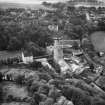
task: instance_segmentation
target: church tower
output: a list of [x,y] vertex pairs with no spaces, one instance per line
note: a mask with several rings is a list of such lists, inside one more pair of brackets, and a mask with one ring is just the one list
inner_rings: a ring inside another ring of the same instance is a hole
[[54,59],[57,63],[60,59],[63,59],[63,53],[62,46],[60,44],[60,40],[62,39],[58,38],[54,38]]

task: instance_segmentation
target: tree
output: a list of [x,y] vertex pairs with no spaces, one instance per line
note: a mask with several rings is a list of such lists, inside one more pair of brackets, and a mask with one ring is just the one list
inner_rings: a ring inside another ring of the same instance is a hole
[[38,93],[34,93],[33,96],[33,104],[30,105],[39,105],[39,104],[41,101],[41,97]]
[[54,103],[54,99],[53,98],[49,98],[49,97],[45,100],[44,105],[53,105]]
[[19,75],[16,79],[16,82],[19,84],[23,84],[24,80],[25,79],[23,75]]
[[98,26],[100,31],[105,31],[105,18],[101,19],[98,23]]
[[79,35],[74,32],[65,32],[65,34],[67,34],[70,39],[78,39],[79,37]]
[[1,84],[0,86],[0,103],[4,102],[3,101],[3,90]]
[[71,86],[67,85],[69,86],[64,86],[62,92],[65,97],[69,100],[72,100],[74,104],[75,105],[91,105],[91,102],[90,97],[85,94],[84,91],[83,91],[80,89],[70,85]]
[[51,6],[51,3],[47,2],[43,1],[45,2],[42,2],[42,5],[47,6],[45,7],[50,6]]
[[31,41],[28,43],[27,42],[26,49],[30,54],[31,52],[33,56],[40,56],[45,54],[45,49],[41,47],[37,44]]
[[9,42],[7,49],[10,50],[15,51],[16,50],[20,50],[22,46],[22,45],[21,41],[16,38],[18,37],[12,37]]
[[53,4],[54,9],[55,8],[59,8],[58,9],[64,8],[65,4],[65,3],[58,2],[58,3]]

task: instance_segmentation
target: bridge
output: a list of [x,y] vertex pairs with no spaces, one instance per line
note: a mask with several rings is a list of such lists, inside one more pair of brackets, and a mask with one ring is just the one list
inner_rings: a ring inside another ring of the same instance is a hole
[[32,58],[35,60],[43,58],[51,58],[53,56],[51,55],[44,55],[42,56],[37,56]]

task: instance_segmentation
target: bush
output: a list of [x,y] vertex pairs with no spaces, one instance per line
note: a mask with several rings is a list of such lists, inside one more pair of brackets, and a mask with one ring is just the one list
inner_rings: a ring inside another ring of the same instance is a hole
[[51,85],[54,85],[55,87],[59,88],[60,85],[64,85],[64,81],[59,79],[51,79],[51,81],[50,79],[48,83]]
[[3,90],[1,84],[0,87],[0,103],[3,102]]
[[40,102],[39,105],[45,105],[44,102]]
[[49,87],[46,85],[41,85],[39,88],[38,93],[42,93],[43,94],[48,95],[49,91]]
[[7,101],[9,102],[13,101],[13,96],[12,95],[8,95]]
[[86,93],[91,96],[95,96],[97,93],[92,87],[84,82],[80,81],[81,82],[78,82],[75,86],[81,89]]
[[34,81],[31,85],[30,87],[29,85],[29,90],[31,93],[36,92],[37,92],[40,86],[40,83],[38,81]]
[[41,101],[41,97],[38,93],[34,93],[33,95],[33,99],[35,104],[33,105],[39,105],[39,104]]
[[44,103],[44,105],[53,105],[54,103],[54,102],[53,98],[47,98]]
[[20,97],[15,97],[15,101],[19,102],[22,101]]
[[42,67],[42,66],[41,62],[38,62],[34,61],[34,62],[30,64],[30,67],[38,69],[38,68]]
[[104,100],[99,97],[94,97],[96,98],[92,98],[92,105],[105,105],[105,100]]
[[23,75],[19,75],[16,79],[16,83],[21,84],[23,84],[23,82],[25,78]]
[[53,78],[48,74],[46,73],[38,73],[40,80],[42,79],[48,81]]
[[41,99],[42,102],[46,100],[47,99],[47,95],[41,93],[40,95]]
[[24,99],[23,97],[23,102],[30,102],[30,98],[26,97]]
[[48,96],[54,99],[55,102],[56,100],[60,95],[61,97],[61,94],[59,90],[55,87],[53,86],[50,90],[48,94]]

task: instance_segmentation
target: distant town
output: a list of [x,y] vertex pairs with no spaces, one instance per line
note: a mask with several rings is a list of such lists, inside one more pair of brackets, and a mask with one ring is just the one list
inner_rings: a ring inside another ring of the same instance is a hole
[[0,3],[0,105],[105,105],[105,43],[105,3],[101,1],[93,0],[67,0],[69,1],[52,3],[50,2],[42,2],[42,4],[30,4],[8,3]]

